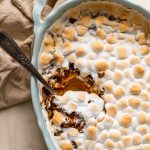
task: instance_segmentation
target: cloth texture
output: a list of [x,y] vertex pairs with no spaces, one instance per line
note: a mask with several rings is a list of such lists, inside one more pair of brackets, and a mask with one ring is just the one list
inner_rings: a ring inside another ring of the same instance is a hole
[[[4,30],[9,34],[11,35],[14,40],[15,40],[29,60],[31,60],[32,54],[32,47],[34,38],[33,31],[33,24],[32,11],[34,4],[37,1],[33,0],[0,0],[0,28]],[[0,50],[0,108],[2,108],[10,106],[24,101],[31,100],[30,83],[30,73],[27,71],[1,49]],[[56,0],[48,0],[46,5],[42,13],[42,16],[45,16],[52,8],[55,4],[57,5],[61,2],[59,0],[56,4]]]

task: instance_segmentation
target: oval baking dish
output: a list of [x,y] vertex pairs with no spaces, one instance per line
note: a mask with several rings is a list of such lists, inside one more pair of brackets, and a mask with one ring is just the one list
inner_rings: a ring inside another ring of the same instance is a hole
[[[52,26],[54,22],[60,18],[65,12],[81,4],[82,3],[93,2],[91,1],[96,2],[98,1],[99,3],[103,2],[107,2],[111,5],[112,3],[116,3],[120,5],[120,6],[127,7],[129,11],[135,10],[142,14],[145,17],[149,19],[150,19],[150,15],[149,11],[145,10],[145,9],[130,2],[126,0],[67,0],[59,6],[50,12],[44,20],[41,19],[41,13],[46,3],[46,0],[38,0],[37,4],[34,7],[33,13],[34,23],[34,32],[35,36],[33,53],[32,62],[32,63],[35,67],[39,69],[39,64],[38,60],[42,45],[44,35],[48,28]],[[40,102],[40,98],[41,98],[37,81],[34,77],[31,77],[31,84],[32,100],[34,108],[36,113],[38,124],[42,132],[46,143],[49,150],[55,150],[59,149],[57,145],[54,141],[55,141],[52,134],[51,135],[51,131],[48,130],[47,125],[48,127],[47,121],[48,121],[45,116],[47,116],[43,113],[45,113],[42,109]],[[137,20],[141,18],[135,15],[138,18],[135,18],[138,23],[141,24],[140,20]],[[150,21],[149,23],[149,27],[146,27],[148,33],[149,31],[150,33]],[[112,16],[108,19],[112,20],[115,18]],[[122,53],[121,56],[119,57],[122,57]],[[108,11],[110,11],[109,8]],[[127,117],[129,116],[124,116]]]

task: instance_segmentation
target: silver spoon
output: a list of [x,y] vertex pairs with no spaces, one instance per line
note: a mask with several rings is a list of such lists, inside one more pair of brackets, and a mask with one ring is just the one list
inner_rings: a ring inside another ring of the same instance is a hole
[[21,50],[15,41],[4,31],[0,29],[0,47],[14,59],[26,69],[35,77],[39,80],[52,95],[56,94],[55,93],[54,89],[49,85],[38,71],[30,62],[28,59]]

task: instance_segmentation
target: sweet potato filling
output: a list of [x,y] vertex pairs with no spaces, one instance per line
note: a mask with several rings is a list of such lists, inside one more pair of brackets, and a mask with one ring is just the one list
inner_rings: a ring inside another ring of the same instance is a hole
[[94,93],[102,97],[104,91],[99,89],[95,84],[93,78],[89,75],[85,77],[81,77],[80,75],[80,71],[77,69],[75,69],[73,64],[70,64],[70,65],[69,69],[64,68],[58,69],[57,70],[54,75],[50,78],[49,82],[51,83],[53,88],[54,88],[57,93],[57,94],[62,96],[65,92],[69,90],[76,91],[87,91],[89,93]]

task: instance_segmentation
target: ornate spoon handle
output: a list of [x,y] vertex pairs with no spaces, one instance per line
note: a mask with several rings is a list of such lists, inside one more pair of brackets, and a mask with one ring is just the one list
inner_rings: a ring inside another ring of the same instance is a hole
[[50,91],[51,94],[55,94],[55,92],[53,88],[48,84],[42,76],[37,70],[30,62],[28,59],[21,50],[14,40],[4,31],[0,29],[0,47],[14,59],[26,69],[35,77],[43,84],[48,91]]

